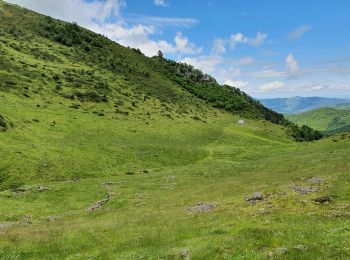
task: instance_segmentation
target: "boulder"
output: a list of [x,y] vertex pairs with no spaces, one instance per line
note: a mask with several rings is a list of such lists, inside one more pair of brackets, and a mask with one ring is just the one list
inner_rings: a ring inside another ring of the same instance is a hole
[[245,200],[249,202],[255,202],[264,200],[264,197],[262,193],[260,192],[256,192],[250,197],[246,197]]

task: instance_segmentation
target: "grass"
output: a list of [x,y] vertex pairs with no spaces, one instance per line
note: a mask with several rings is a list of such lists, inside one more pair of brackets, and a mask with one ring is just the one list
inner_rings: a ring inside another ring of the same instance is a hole
[[[188,249],[192,258],[264,258],[279,247],[287,247],[289,251],[278,257],[289,258],[349,258],[349,190],[349,138],[334,137],[311,143],[296,143],[286,137],[281,127],[263,121],[249,120],[242,126],[237,124],[239,117],[218,111],[218,116],[208,117],[206,123],[187,118],[173,120],[159,116],[148,126],[142,121],[100,117],[94,114],[67,108],[59,102],[53,102],[45,109],[35,107],[36,100],[23,99],[11,94],[2,94],[3,113],[11,120],[17,122],[16,128],[1,134],[2,167],[29,186],[43,185],[50,189],[45,192],[29,191],[25,192],[1,191],[1,223],[10,225],[1,229],[0,238],[1,258],[24,258],[123,259],[146,258],[150,259],[179,258],[182,251]],[[306,195],[298,195],[289,187],[293,183],[308,185],[307,179],[314,176],[324,176],[325,184],[321,191]],[[94,212],[85,211],[87,207],[105,196],[104,182],[110,182],[115,196],[101,209]],[[194,213],[185,209],[200,202],[215,202],[219,207],[207,213]],[[268,200],[254,205],[247,204],[243,199],[256,191],[271,195]],[[335,199],[330,205],[317,205],[310,200],[320,195],[330,195]],[[40,122],[20,123],[24,118],[38,118]],[[306,252],[295,248],[299,245],[306,246]],[[55,127],[49,126],[53,119],[57,122]]]
[[[151,61],[137,52],[115,44],[105,48],[119,56],[116,71],[106,68],[94,54],[106,55],[105,49],[88,54],[79,50],[36,35],[44,18],[0,1],[0,16],[5,22],[0,24],[0,105],[0,112],[3,129],[0,134],[0,259],[179,259],[189,257],[193,259],[264,259],[271,253],[278,259],[346,259],[350,257],[349,184],[350,162],[349,158],[350,134],[337,135],[314,142],[296,143],[287,135],[284,127],[264,120],[247,116],[243,126],[237,123],[243,116],[213,108],[210,103],[196,97],[153,68]],[[318,186],[307,181],[313,177],[323,177],[324,181],[315,193],[300,195],[292,190],[291,185]],[[218,205],[215,209],[205,212],[194,212],[188,209],[201,202]],[[245,198],[255,192],[261,192],[266,199],[255,204],[246,203]],[[332,203],[323,205],[315,204],[312,199],[325,195],[332,197]],[[110,199],[99,210],[87,211],[88,207],[104,199],[110,195]]]

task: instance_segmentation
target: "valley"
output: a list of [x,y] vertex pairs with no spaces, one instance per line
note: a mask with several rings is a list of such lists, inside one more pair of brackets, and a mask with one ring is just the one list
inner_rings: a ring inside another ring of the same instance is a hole
[[346,259],[350,257],[350,132],[326,136],[308,126],[297,126],[282,115],[266,107],[239,89],[220,84],[213,78],[189,65],[168,60],[160,55],[148,58],[140,50],[125,47],[75,24],[53,19],[0,0],[0,255],[0,259],[267,259]]

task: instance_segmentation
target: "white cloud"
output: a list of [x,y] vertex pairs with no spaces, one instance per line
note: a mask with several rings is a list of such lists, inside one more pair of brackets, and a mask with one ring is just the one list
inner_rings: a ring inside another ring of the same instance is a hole
[[165,0],[154,0],[154,4],[157,6],[159,6],[166,7],[167,5]]
[[311,30],[312,26],[310,25],[303,25],[297,28],[293,31],[289,33],[287,39],[290,40],[295,40],[301,37],[307,32]]
[[180,61],[180,62],[192,65],[193,66],[197,69],[201,70],[206,73],[209,74],[211,74],[215,72],[216,70],[217,64],[218,66],[221,62],[222,64],[223,58],[220,56],[214,56],[216,55],[210,56],[204,56],[195,57],[191,58],[187,57],[181,60]]
[[236,77],[241,75],[241,71],[240,68],[236,67],[230,67],[230,65],[224,62],[217,67],[213,75],[216,78],[221,82],[225,82],[228,78],[229,79],[233,77]]
[[246,87],[249,83],[247,81],[233,80],[226,80],[224,84],[228,85],[229,86],[238,88],[243,90],[245,86]]
[[232,35],[231,35],[230,39],[233,44],[240,43],[246,43],[248,42],[248,38],[241,33],[237,33]]
[[252,45],[257,46],[263,44],[267,38],[267,34],[265,33],[258,32],[255,38],[249,39],[248,38],[248,43]]
[[286,67],[288,72],[291,76],[295,75],[298,71],[299,69],[297,60],[294,58],[293,54],[288,54],[288,56],[287,56],[285,61],[286,63]]
[[117,24],[106,24],[102,26],[96,25],[97,27],[91,29],[99,32],[116,41],[123,45],[128,46],[139,49],[147,56],[153,56],[157,54],[158,50],[162,50],[163,53],[168,54],[173,54],[177,53],[186,54],[197,54],[201,52],[202,48],[198,47],[192,43],[180,32],[176,34],[174,39],[174,43],[172,43],[162,40],[155,41],[150,39],[150,36],[156,33],[156,28],[153,26],[137,25],[127,28],[121,25]]
[[244,57],[233,61],[235,65],[242,66],[246,65],[250,65],[254,63],[255,61],[253,57]]
[[233,66],[221,56],[217,55],[204,55],[196,57],[187,57],[179,61],[183,63],[189,64],[202,71],[205,73],[209,74],[216,78],[218,82],[223,83],[229,79],[239,76],[242,73],[238,67]]
[[82,0],[62,0],[58,1],[36,0],[6,0],[9,2],[24,6],[32,10],[60,19],[70,22],[76,22],[85,27],[89,27],[93,23],[102,23],[106,21],[106,19],[112,16],[120,17],[120,10],[126,6],[126,2],[123,0],[113,0],[101,1],[95,0],[87,2]]
[[230,43],[232,48],[235,48],[237,44],[249,44],[253,46],[258,46],[264,43],[266,40],[268,36],[266,33],[258,32],[255,37],[251,38],[246,37],[246,36],[241,33],[238,33],[231,35],[230,39]]
[[297,61],[294,57],[292,53],[288,54],[285,60],[286,71],[281,70],[277,70],[269,67],[262,69],[262,70],[249,73],[250,76],[257,78],[280,78],[284,77],[291,78],[295,78],[300,75],[305,74],[305,71],[300,71],[299,66]]
[[312,86],[309,86],[303,89],[305,91],[309,92],[313,91],[320,90],[328,88],[328,86],[324,85],[316,85]]
[[259,90],[263,92],[267,92],[281,89],[286,85],[283,82],[279,81],[274,81],[272,82],[271,82],[264,84],[259,87]]
[[213,43],[212,52],[216,54],[223,54],[227,51],[227,47],[232,47],[230,48],[235,49],[238,44],[248,44],[254,46],[258,46],[262,44],[266,41],[267,37],[267,33],[258,32],[255,37],[251,38],[249,38],[243,34],[239,32],[234,34],[233,34],[228,38],[218,38],[214,39]]
[[195,26],[199,21],[195,19],[191,18],[171,17],[146,16],[142,15],[132,14],[128,14],[122,18],[124,19],[122,20],[135,24],[135,23],[147,25],[151,25],[159,27],[166,27],[168,26],[189,28]]
[[214,39],[212,51],[217,54],[222,54],[226,52],[226,41],[224,39],[218,38],[216,39]]
[[256,71],[249,74],[251,76],[258,78],[275,78],[284,77],[288,75],[283,71],[280,71],[272,69],[264,69],[260,71]]
[[172,44],[162,40],[158,41],[154,41],[149,39],[150,35],[154,34],[156,29],[152,26],[136,25],[130,28],[127,28],[121,25],[117,24],[106,24],[102,26],[97,25],[91,29],[95,30],[118,42],[123,45],[128,46],[135,48],[141,49],[147,56],[152,56],[156,54],[158,50],[162,50],[165,53],[175,53],[175,48]]
[[[149,24],[143,24],[141,18],[137,24],[129,25],[121,14],[121,10],[127,6],[125,0],[108,0],[104,1],[94,0],[90,1],[78,0],[62,0],[58,1],[36,0],[9,0],[9,2],[15,3],[21,5],[38,12],[60,19],[71,22],[76,22],[80,25],[98,33],[105,35],[123,45],[139,49],[148,56],[156,55],[157,51],[161,50],[166,54],[196,54],[200,53],[202,49],[196,46],[180,33],[175,34],[174,43],[161,40],[152,40],[151,36],[159,33],[158,26],[171,25],[181,27],[179,26],[193,25],[198,22],[195,19],[187,18],[147,17],[149,18],[144,20],[149,22]],[[110,22],[110,18],[114,18],[115,22]],[[159,1],[165,3],[165,1]]]
[[184,54],[198,54],[202,52],[202,48],[198,47],[197,47],[192,43],[189,41],[187,37],[183,36],[181,32],[178,32],[175,37],[174,40],[176,45],[174,50]]

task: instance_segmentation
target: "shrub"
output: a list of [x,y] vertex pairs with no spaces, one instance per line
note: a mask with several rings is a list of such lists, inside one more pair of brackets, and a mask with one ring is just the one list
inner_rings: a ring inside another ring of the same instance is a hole
[[53,80],[58,81],[60,80],[59,74],[58,76],[56,73],[53,77]]
[[127,111],[122,111],[118,109],[116,109],[115,113],[120,114],[126,116],[130,115],[129,114],[129,112]]
[[8,169],[3,167],[1,168],[0,169],[0,190],[4,190],[11,189],[15,190],[16,189],[23,185],[23,182],[17,176],[13,176],[8,170]]
[[2,115],[0,115],[0,131],[5,131],[9,128],[8,127],[7,123]]
[[82,92],[76,91],[74,94],[80,101],[85,102],[83,101],[96,102],[98,103],[103,102],[108,102],[107,96],[105,95],[100,95],[95,91],[88,91],[84,93]]
[[75,109],[79,109],[80,107],[80,105],[78,104],[73,104],[69,106],[70,108]]

